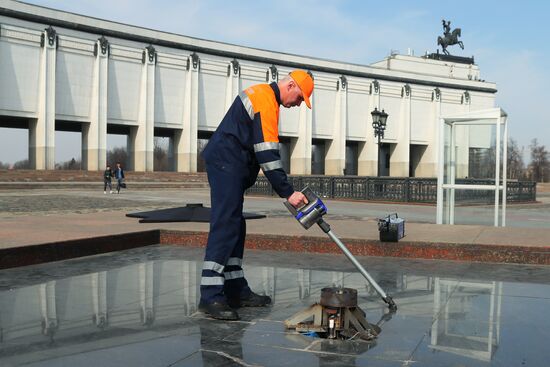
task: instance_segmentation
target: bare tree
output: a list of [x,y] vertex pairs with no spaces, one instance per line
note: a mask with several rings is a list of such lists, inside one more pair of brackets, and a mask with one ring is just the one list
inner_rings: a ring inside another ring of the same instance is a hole
[[544,145],[539,145],[536,138],[531,141],[530,147],[529,145],[531,156],[531,162],[529,166],[530,173],[531,175],[531,179],[537,182],[548,182],[550,175],[550,164],[549,160],[548,153]]
[[508,142],[507,155],[508,160],[507,165],[507,177],[510,179],[525,179],[525,167],[523,159],[523,147],[520,148],[517,143],[514,139],[510,138]]
[[156,145],[154,148],[154,171],[168,171],[170,170],[167,151],[160,146]]
[[128,162],[127,163],[128,155],[126,149],[122,147],[116,147],[106,152],[108,153],[107,154],[107,164],[110,164],[112,168],[113,167],[115,166],[116,162],[120,162],[123,167],[126,167]]
[[14,169],[30,169],[30,163],[28,159],[24,159],[26,160],[21,160],[14,163],[13,168]]
[[10,165],[9,163],[4,163],[0,161],[0,169],[9,169]]
[[81,168],[81,161],[74,158],[71,159],[71,160],[55,164],[55,168],[58,170],[80,170]]
[[168,154],[168,150],[167,139],[160,137],[155,137],[154,144],[154,171],[171,171],[170,162],[171,164]]

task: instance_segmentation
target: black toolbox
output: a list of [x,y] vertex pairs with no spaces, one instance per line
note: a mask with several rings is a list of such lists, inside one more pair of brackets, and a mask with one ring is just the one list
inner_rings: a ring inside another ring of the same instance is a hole
[[378,221],[378,227],[380,235],[380,241],[385,242],[396,242],[405,236],[405,220],[398,217],[397,213],[392,214],[384,218],[380,218]]

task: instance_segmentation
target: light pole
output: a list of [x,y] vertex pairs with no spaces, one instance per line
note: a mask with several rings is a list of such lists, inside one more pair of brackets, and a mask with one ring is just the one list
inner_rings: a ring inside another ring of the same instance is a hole
[[373,120],[372,125],[374,129],[374,136],[378,138],[378,151],[377,172],[377,176],[380,177],[381,173],[380,165],[381,161],[380,153],[381,151],[381,140],[384,136],[384,131],[386,128],[386,123],[388,115],[384,110],[378,111],[376,107],[371,113]]

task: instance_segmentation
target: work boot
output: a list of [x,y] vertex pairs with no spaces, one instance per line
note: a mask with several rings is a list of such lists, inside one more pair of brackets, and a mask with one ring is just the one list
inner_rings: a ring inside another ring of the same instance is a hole
[[237,312],[230,307],[227,303],[221,302],[204,303],[200,302],[198,307],[199,311],[203,312],[215,319],[224,320],[238,320],[239,316]]
[[228,305],[234,308],[243,307],[264,307],[271,304],[271,297],[263,295],[259,295],[253,292],[252,292],[246,297],[241,297],[240,299],[234,298],[228,298]]

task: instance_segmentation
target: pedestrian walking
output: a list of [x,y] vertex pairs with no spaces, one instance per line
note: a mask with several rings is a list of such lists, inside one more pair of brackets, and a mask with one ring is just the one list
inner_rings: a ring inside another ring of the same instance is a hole
[[112,188],[112,184],[113,172],[110,165],[107,165],[103,175],[104,181],[104,194],[108,193],[107,192],[107,187],[109,187],[109,191],[111,195],[113,193]]
[[114,174],[117,181],[117,187],[116,185],[117,194],[120,194],[120,189],[122,188],[126,188],[126,185],[124,181],[125,177],[123,168],[122,167],[120,162],[116,162],[116,166]]

